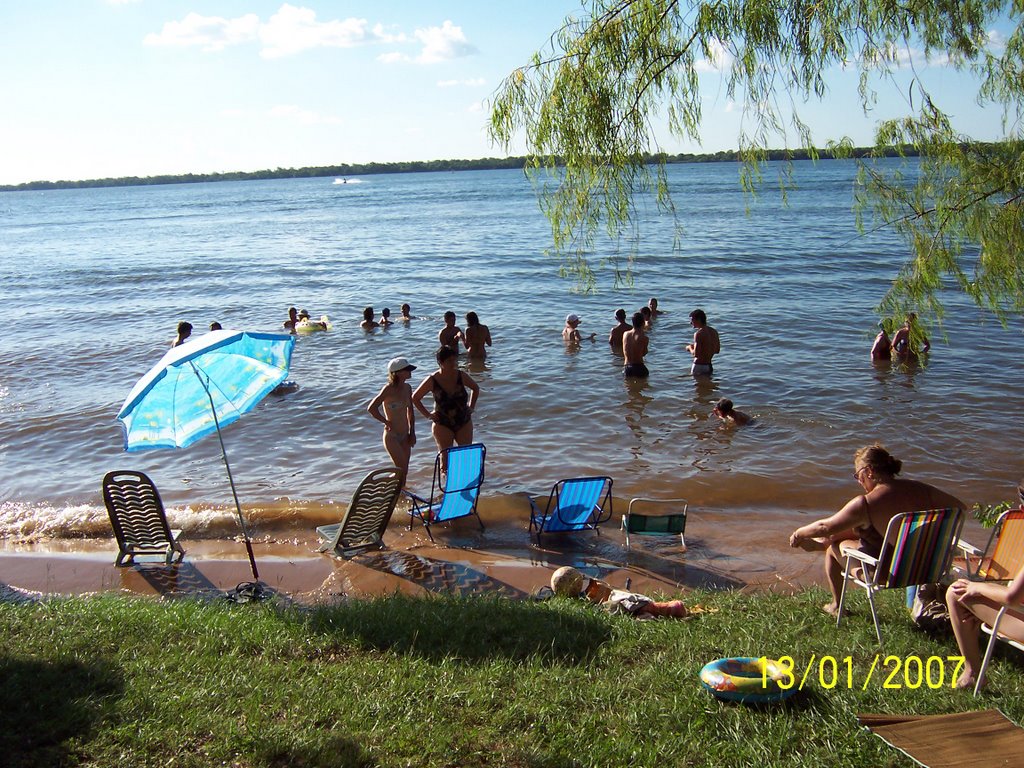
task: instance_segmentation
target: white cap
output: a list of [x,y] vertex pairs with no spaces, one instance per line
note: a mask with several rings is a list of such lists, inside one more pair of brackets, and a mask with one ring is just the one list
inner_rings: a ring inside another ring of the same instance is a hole
[[406,357],[398,357],[389,361],[387,369],[389,373],[394,373],[403,370],[415,370],[416,366],[411,364]]
[[566,324],[580,323],[580,317],[574,313],[569,313],[566,318]]

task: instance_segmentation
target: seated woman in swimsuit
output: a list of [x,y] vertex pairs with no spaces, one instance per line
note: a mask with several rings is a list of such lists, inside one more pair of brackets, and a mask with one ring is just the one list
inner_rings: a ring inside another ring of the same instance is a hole
[[[410,364],[406,358],[400,357],[388,362],[388,382],[368,405],[367,410],[373,417],[384,424],[383,444],[394,465],[402,470],[407,476],[411,450],[416,441],[415,426],[411,387],[408,382],[416,366]],[[384,413],[380,412],[383,405]]]
[[[479,395],[479,387],[469,374],[457,368],[458,352],[451,347],[443,346],[437,350],[436,357],[439,366],[438,370],[426,377],[412,395],[413,406],[433,422],[432,433],[438,450],[442,455],[442,470],[446,471],[446,450],[454,445],[467,445],[473,442],[472,414]],[[434,412],[428,412],[422,401],[428,392],[432,394],[434,402]]]
[[874,556],[879,556],[888,521],[899,513],[942,508],[966,508],[960,500],[927,483],[897,478],[903,463],[890,455],[884,447],[876,444],[859,449],[854,456],[854,477],[864,490],[833,515],[798,528],[790,537],[790,546],[810,551],[825,551],[825,572],[833,600],[823,608],[827,612],[835,616],[843,584],[843,564],[845,559],[840,550],[841,542],[860,539],[860,549]]
[[957,688],[973,688],[981,668],[981,655],[979,643],[980,624],[982,620],[991,627],[1002,607],[1011,606],[999,624],[999,632],[1019,642],[1024,642],[1024,568],[1022,568],[1008,585],[991,582],[978,582],[962,579],[953,583],[947,591],[946,599],[950,614],[952,628],[961,654],[965,660],[964,668],[956,683]]

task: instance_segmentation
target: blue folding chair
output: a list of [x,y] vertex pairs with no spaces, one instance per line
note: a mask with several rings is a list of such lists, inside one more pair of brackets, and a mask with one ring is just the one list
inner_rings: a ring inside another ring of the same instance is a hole
[[483,444],[476,443],[447,449],[447,475],[442,475],[442,454],[438,454],[435,463],[430,499],[425,499],[410,492],[405,492],[411,501],[409,530],[417,517],[423,524],[432,542],[431,525],[475,514],[482,531],[484,527],[477,510],[477,504],[484,477],[484,469],[486,450]]
[[560,480],[552,488],[543,514],[532,497],[528,497],[531,507],[530,530],[536,532],[538,544],[543,533],[572,532],[587,530],[598,530],[598,526],[612,517],[612,478],[605,476]]

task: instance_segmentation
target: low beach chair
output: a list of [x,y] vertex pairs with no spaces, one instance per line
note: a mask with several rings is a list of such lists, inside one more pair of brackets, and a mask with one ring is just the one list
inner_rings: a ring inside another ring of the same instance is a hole
[[184,550],[177,541],[180,531],[170,529],[159,493],[150,478],[141,472],[129,471],[114,471],[106,474],[102,481],[103,498],[119,548],[115,563],[117,567],[134,563],[134,557],[138,555],[159,555],[164,557],[167,564],[171,564],[176,556],[179,562],[184,556]]
[[612,517],[612,478],[605,476],[597,476],[559,480],[553,485],[543,513],[532,498],[528,496],[531,507],[530,530],[536,532],[538,543],[544,533],[563,533],[590,530],[598,531],[600,525]]
[[[847,587],[852,582],[866,589],[878,641],[882,646],[882,637],[873,595],[882,590],[912,587],[942,582],[949,572],[956,544],[963,525],[963,514],[961,509],[948,508],[904,513],[894,516],[888,523],[880,556],[875,558],[856,549],[856,541],[841,545],[841,552],[845,556],[844,581],[838,608],[836,626],[840,626]],[[860,562],[862,575],[854,575],[854,562]]]
[[373,470],[364,477],[357,488],[349,505],[340,523],[317,527],[316,531],[322,542],[318,551],[327,552],[345,558],[366,550],[383,548],[383,536],[399,498],[404,481],[404,472],[395,466]]
[[621,528],[625,535],[625,546],[630,548],[630,534],[638,535],[679,536],[681,549],[685,552],[686,546],[684,535],[687,517],[688,502],[682,499],[658,499],[637,497],[630,500],[627,511],[623,516]]
[[996,523],[984,550],[980,550],[963,540],[958,541],[958,545],[965,555],[967,575],[971,580],[988,581],[1006,581],[1012,579],[1024,564],[1024,509],[1012,509],[1002,513]]
[[477,510],[477,506],[484,477],[486,450],[483,444],[476,443],[468,445],[449,448],[446,452],[447,475],[442,472],[443,458],[440,453],[436,456],[430,498],[426,499],[410,492],[404,492],[411,499],[409,530],[417,517],[422,522],[431,540],[433,536],[430,529],[432,525],[472,515],[476,516],[482,531],[484,526]]

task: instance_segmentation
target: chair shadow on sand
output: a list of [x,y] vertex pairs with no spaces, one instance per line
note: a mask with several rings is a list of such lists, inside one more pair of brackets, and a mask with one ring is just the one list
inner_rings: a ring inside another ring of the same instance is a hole
[[169,565],[161,563],[137,563],[130,567],[120,571],[122,584],[127,589],[137,593],[138,587],[133,588],[132,582],[141,578],[154,592],[162,597],[212,597],[221,596],[223,592],[191,563],[186,561]]
[[403,578],[431,592],[456,596],[497,596],[518,600],[528,598],[529,594],[468,565],[433,559],[403,551],[382,551],[360,555],[353,559],[359,565]]

